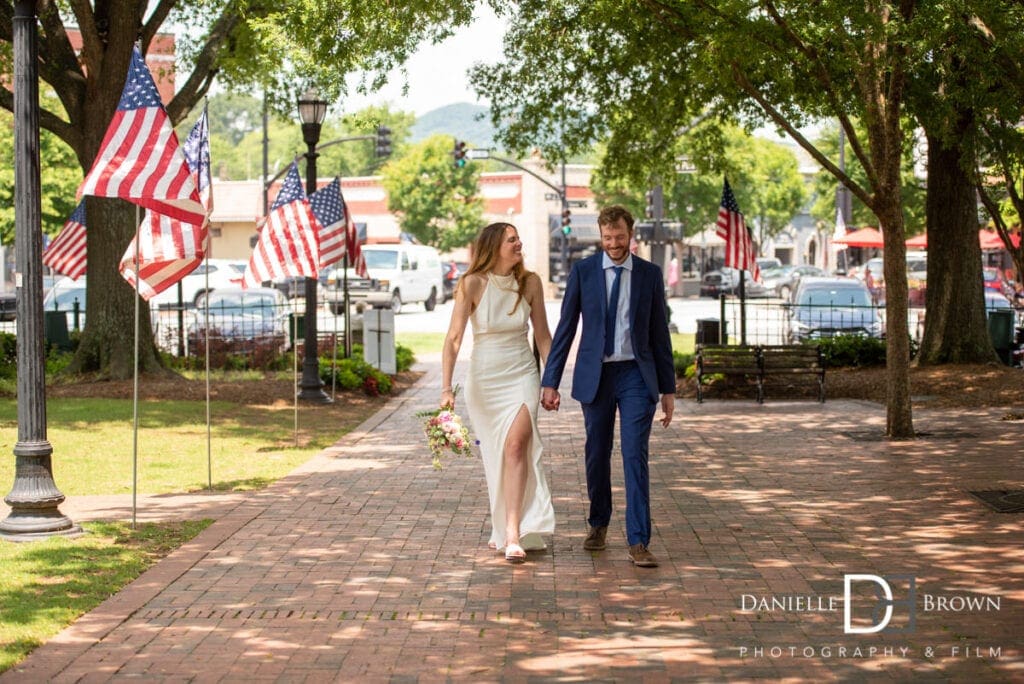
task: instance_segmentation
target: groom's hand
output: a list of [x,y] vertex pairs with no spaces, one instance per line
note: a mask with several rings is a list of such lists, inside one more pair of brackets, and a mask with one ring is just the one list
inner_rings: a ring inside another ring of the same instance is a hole
[[558,411],[560,404],[560,395],[558,391],[551,387],[544,387],[542,390],[541,404],[545,410],[552,411]]
[[661,398],[661,406],[664,414],[661,420],[662,427],[668,427],[672,419],[674,411],[674,394],[663,394]]

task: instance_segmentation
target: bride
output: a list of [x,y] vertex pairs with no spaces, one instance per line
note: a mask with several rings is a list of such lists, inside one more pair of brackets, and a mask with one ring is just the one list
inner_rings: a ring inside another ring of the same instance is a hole
[[449,329],[443,346],[441,406],[455,406],[451,380],[467,323],[472,322],[473,342],[465,395],[472,432],[479,441],[493,521],[489,547],[504,551],[506,560],[517,564],[526,560],[526,551],[546,548],[542,535],[554,532],[554,514],[549,490],[541,464],[542,444],[536,424],[540,390],[538,364],[528,342],[527,331],[531,322],[540,359],[546,360],[551,344],[540,277],[524,268],[520,238],[515,227],[505,222],[487,225],[475,240],[471,265],[459,281]]

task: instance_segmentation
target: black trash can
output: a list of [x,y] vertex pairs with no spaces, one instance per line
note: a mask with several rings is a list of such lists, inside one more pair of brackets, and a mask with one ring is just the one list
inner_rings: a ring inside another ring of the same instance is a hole
[[1010,365],[1010,350],[1013,345],[1014,321],[1014,312],[1010,310],[1003,310],[992,310],[988,312],[988,329],[992,343],[1002,362],[1006,365]]
[[727,330],[726,325],[722,324],[719,319],[715,318],[709,319],[697,319],[696,344],[727,344]]
[[71,347],[66,313],[62,311],[54,311],[46,310],[44,313],[44,339],[48,346],[52,346],[63,351],[69,351]]

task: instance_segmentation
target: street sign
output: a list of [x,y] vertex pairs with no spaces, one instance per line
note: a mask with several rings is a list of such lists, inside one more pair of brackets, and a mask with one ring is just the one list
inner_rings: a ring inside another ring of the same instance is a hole
[[570,207],[580,208],[584,208],[588,205],[586,200],[569,200],[566,204]]
[[485,159],[489,158],[490,154],[490,150],[486,148],[474,148],[466,151],[466,157],[470,159]]
[[544,194],[544,201],[556,201],[562,199],[558,193],[549,192]]

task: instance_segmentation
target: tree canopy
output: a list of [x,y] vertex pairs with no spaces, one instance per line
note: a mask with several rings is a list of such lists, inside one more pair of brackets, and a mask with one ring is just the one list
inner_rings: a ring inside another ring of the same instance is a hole
[[[886,432],[893,436],[913,436],[909,388],[909,345],[900,172],[904,133],[901,124],[909,72],[928,55],[914,39],[918,31],[916,2],[852,4],[838,0],[809,3],[797,1],[653,0],[627,4],[606,0],[524,0],[513,7],[503,63],[475,68],[472,79],[478,90],[492,101],[492,118],[505,145],[519,152],[538,144],[547,158],[556,158],[604,139],[607,145],[602,171],[615,169],[641,183],[653,171],[673,166],[676,140],[697,123],[711,131],[716,123],[738,120],[751,128],[769,121],[802,146],[815,160],[844,183],[877,217],[886,238],[888,361],[891,388]],[[865,174],[865,184],[850,177],[799,131],[804,124],[824,118],[838,119]],[[854,117],[865,122],[863,135],[851,124]]]
[[387,164],[383,170],[383,184],[388,194],[389,209],[398,215],[402,230],[410,233],[423,242],[444,251],[465,246],[471,242],[482,224],[483,201],[477,194],[480,173],[475,164],[454,165],[451,137],[439,134],[430,137],[408,149],[405,155]]
[[[346,91],[346,77],[357,72],[366,74],[360,86],[365,91],[380,86],[392,68],[402,64],[421,42],[440,40],[472,19],[473,3],[467,0],[408,0],[397,13],[391,5],[340,0],[300,0],[274,4],[161,0],[155,3],[39,3],[38,70],[40,79],[53,88],[60,106],[44,107],[39,116],[40,127],[64,141],[74,153],[83,172],[91,167],[120,97],[136,41],[145,56],[158,34],[174,26],[191,27],[176,37],[177,90],[171,102],[164,103],[172,123],[181,123],[215,82],[230,91],[263,91],[272,109],[283,115],[293,109],[297,94],[314,85],[330,103]],[[69,372],[95,371],[114,377],[130,377],[133,370],[133,343],[125,331],[133,329],[134,294],[117,272],[117,264],[137,225],[136,209],[119,200],[91,198],[87,200],[88,247],[87,324]],[[0,71],[11,78],[14,3],[2,0],[0,12]],[[138,360],[143,371],[159,368],[154,346],[146,343]],[[14,97],[9,89],[0,87],[0,107],[12,111]],[[152,340],[149,316],[138,316],[142,340]],[[80,32],[82,48],[76,51],[67,33],[72,25]]]
[[644,193],[655,181],[663,186],[665,219],[682,223],[684,235],[694,235],[716,221],[722,190],[723,176],[727,176],[759,244],[780,233],[799,212],[808,196],[797,160],[791,149],[779,143],[755,137],[736,127],[726,127],[720,153],[712,156],[700,153],[699,130],[680,138],[675,147],[676,166],[639,184],[627,175],[617,173],[615,168],[602,167],[593,177],[592,186],[599,203],[622,203],[639,216],[644,215]]

